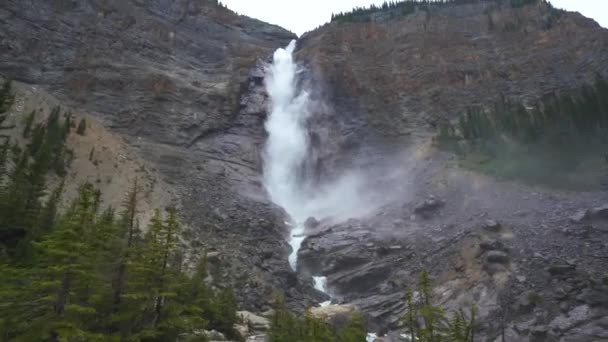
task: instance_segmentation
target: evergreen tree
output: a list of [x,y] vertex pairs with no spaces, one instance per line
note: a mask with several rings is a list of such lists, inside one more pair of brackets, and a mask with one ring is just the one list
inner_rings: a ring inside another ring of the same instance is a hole
[[[88,330],[86,324],[92,319],[96,311],[88,302],[88,296],[90,289],[98,280],[95,273],[90,271],[94,269],[93,248],[87,241],[87,236],[93,233],[94,217],[92,202],[92,191],[90,186],[83,186],[80,190],[79,196],[73,203],[52,232],[40,242],[34,242],[37,268],[31,273],[27,269],[16,272],[17,276],[13,280],[12,295],[20,299],[8,307],[10,312],[1,312],[10,316],[9,322],[13,327],[13,333],[19,334],[17,340],[92,340],[101,340],[101,336]],[[12,291],[2,291],[6,294]]]
[[0,89],[0,116],[1,118],[0,123],[3,122],[6,116],[1,114],[6,113],[12,106],[14,102],[15,97],[12,91],[12,82],[9,80],[5,80],[5,81]]
[[351,317],[348,323],[341,333],[339,341],[342,342],[362,342],[366,341],[367,332],[365,321],[362,315],[357,314]]

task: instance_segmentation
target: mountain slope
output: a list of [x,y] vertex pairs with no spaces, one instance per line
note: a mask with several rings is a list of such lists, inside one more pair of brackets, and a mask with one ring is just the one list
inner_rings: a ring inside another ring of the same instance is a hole
[[[0,3],[0,75],[42,88],[52,94],[63,104],[91,114],[102,122],[106,128],[124,137],[133,150],[158,172],[176,198],[185,224],[191,227],[190,242],[200,251],[206,249],[221,252],[216,261],[233,267],[222,275],[228,285],[238,283],[240,299],[244,307],[261,309],[270,302],[275,289],[289,287],[296,282],[287,262],[288,247],[284,240],[285,229],[280,211],[269,203],[259,180],[261,163],[260,152],[264,139],[265,97],[260,93],[263,70],[255,68],[269,58],[275,49],[288,43],[295,35],[281,28],[235,14],[213,0],[196,1],[186,0],[123,1],[115,0],[58,1],[40,2],[11,0]],[[303,298],[298,287],[289,298]]]

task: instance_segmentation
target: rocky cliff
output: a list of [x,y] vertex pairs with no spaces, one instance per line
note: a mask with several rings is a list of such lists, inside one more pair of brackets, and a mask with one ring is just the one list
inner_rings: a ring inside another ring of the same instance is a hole
[[263,92],[263,62],[269,59],[276,48],[285,45],[296,36],[283,29],[235,13],[213,1],[167,0],[140,1],[10,1],[0,3],[0,75],[39,87],[51,93],[65,106],[71,106],[100,120],[107,128],[123,137],[151,171],[159,173],[174,197],[171,201],[180,205],[184,223],[189,226],[188,242],[197,250],[209,249],[214,262],[222,265],[220,276],[237,287],[244,308],[264,309],[276,289],[292,289],[288,296],[303,307],[301,287],[312,293],[312,284],[299,286],[287,263],[288,247],[284,239],[287,233],[281,212],[268,201],[260,182],[260,150],[264,142],[264,122],[267,98]]
[[[305,35],[298,43],[297,59],[305,66],[314,97],[320,104],[309,123],[315,156],[315,178],[329,178],[345,169],[382,167],[383,173],[373,181],[396,192],[395,199],[367,218],[338,223],[326,220],[310,227],[301,251],[299,273],[292,272],[286,259],[289,252],[284,213],[269,201],[260,181],[264,126],[268,102],[264,87],[265,63],[276,49],[296,37],[285,30],[234,13],[212,1],[129,0],[39,1],[4,0],[0,5],[0,75],[46,90],[66,105],[97,118],[108,129],[123,138],[142,163],[161,178],[165,190],[179,203],[188,228],[187,240],[195,250],[209,249],[212,264],[222,266],[217,276],[236,287],[241,305],[256,311],[266,310],[275,289],[285,292],[292,306],[301,308],[326,298],[312,288],[311,274],[326,276],[333,301],[355,304],[369,316],[373,329],[382,332],[393,330],[403,310],[403,291],[414,284],[420,269],[428,269],[435,281],[438,301],[448,306],[478,304],[481,319],[490,323],[484,333],[491,340],[503,332],[513,340],[592,341],[608,337],[606,326],[608,285],[599,270],[606,269],[605,193],[559,191],[506,182],[458,169],[449,153],[438,151],[429,143],[439,121],[453,119],[472,104],[490,106],[501,96],[528,103],[549,92],[566,92],[591,81],[597,74],[608,75],[608,31],[576,13],[559,13],[542,3],[513,8],[501,0],[443,7],[396,18],[375,15],[367,22],[329,24]],[[569,216],[581,210],[587,210],[572,220]]]
[[607,338],[605,302],[608,285],[597,270],[606,268],[606,221],[570,218],[575,212],[605,205],[606,193],[564,191],[519,185],[459,169],[452,156],[434,148],[430,139],[441,121],[454,120],[470,106],[491,107],[503,97],[529,106],[546,94],[565,93],[592,82],[597,75],[608,76],[608,31],[580,14],[561,12],[543,2],[513,7],[506,1],[483,1],[478,3],[436,7],[405,16],[389,17],[377,13],[364,21],[332,23],[301,37],[297,57],[308,67],[311,82],[324,91],[318,97],[328,104],[318,117],[327,118],[313,124],[313,130],[325,126],[333,129],[319,145],[336,145],[323,163],[347,169],[367,159],[371,165],[382,162],[407,172],[393,183],[401,196],[369,218],[338,224],[327,221],[309,230],[300,253],[300,272],[327,276],[329,292],[336,302],[355,304],[369,314],[379,332],[396,326],[404,310],[404,289],[415,288],[419,271],[429,269],[435,280],[437,300],[449,308],[477,304],[481,320],[487,322],[485,336],[491,341],[503,334],[511,341],[594,341]]

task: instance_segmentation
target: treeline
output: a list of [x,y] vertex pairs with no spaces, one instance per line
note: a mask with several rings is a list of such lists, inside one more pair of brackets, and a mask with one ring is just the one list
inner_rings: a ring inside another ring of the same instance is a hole
[[482,2],[492,2],[505,3],[514,8],[522,7],[526,5],[542,2],[546,3],[546,0],[407,0],[403,1],[385,1],[380,7],[373,4],[369,7],[356,7],[352,10],[348,12],[343,12],[336,14],[332,14],[331,22],[366,22],[370,21],[373,14],[380,13],[385,13],[391,17],[407,16],[418,11],[428,11],[432,8],[438,8],[456,5],[471,4]]
[[[77,196],[61,214],[59,208],[69,155],[65,142],[73,124],[69,115],[60,115],[60,109],[56,107],[44,123],[33,126],[35,113],[25,117],[22,135],[28,143],[24,149],[6,137],[0,152],[0,292],[0,341],[177,341],[206,341],[201,329],[214,329],[234,337],[233,325],[237,321],[235,297],[230,290],[208,282],[206,258],[202,257],[193,272],[188,269],[185,259],[186,250],[180,241],[180,226],[175,209],[157,210],[146,230],[139,228],[138,208],[141,192],[140,186],[135,181],[118,212],[110,207],[102,210],[101,193],[90,184],[82,185]],[[7,113],[12,96],[8,82],[0,93],[1,114]],[[47,189],[47,176],[60,179],[56,188]]]
[[608,142],[608,82],[599,75],[592,86],[586,86],[573,94],[553,95],[544,97],[540,102],[532,108],[527,108],[521,103],[501,99],[490,112],[479,108],[471,108],[465,114],[461,115],[457,124],[440,124],[439,141],[446,143],[461,141],[465,142],[469,145],[482,147],[489,143],[507,139],[522,144],[544,144],[550,147],[563,148],[595,142]]
[[[522,103],[503,99],[494,105],[492,109],[472,108],[459,117],[458,122],[440,124],[437,139],[439,145],[456,152],[467,165],[510,178],[518,178],[558,186],[591,188],[603,181],[602,157],[605,153],[608,145],[608,82],[599,75],[594,84],[568,94],[544,96],[536,105],[526,108]],[[483,163],[469,163],[471,156],[483,157]],[[579,166],[586,162],[584,177]]]
[[[475,342],[476,311],[473,306],[467,310],[460,310],[450,313],[440,306],[433,305],[432,286],[428,273],[424,270],[420,276],[417,292],[409,289],[405,294],[404,301],[406,305],[400,328],[408,337],[408,341],[429,342]],[[287,310],[281,297],[277,297],[268,338],[268,342],[365,342],[367,337],[365,320],[360,314],[354,314],[340,329],[330,325],[321,317],[314,317],[308,310],[302,318],[298,318]]]
[[429,342],[475,342],[476,317],[476,308],[473,306],[468,310],[461,309],[450,314],[442,307],[433,305],[432,290],[431,282],[427,272],[423,271],[420,276],[418,290],[416,293],[411,290],[407,290],[405,299],[406,305],[406,312],[402,319],[403,326],[408,333],[410,341]]
[[342,327],[337,327],[330,324],[322,317],[316,317],[312,315],[310,311],[306,311],[303,317],[298,317],[287,309],[281,296],[275,297],[274,313],[271,319],[271,327],[268,333],[268,342],[365,342],[367,334],[366,324],[362,315],[358,314],[353,315]]

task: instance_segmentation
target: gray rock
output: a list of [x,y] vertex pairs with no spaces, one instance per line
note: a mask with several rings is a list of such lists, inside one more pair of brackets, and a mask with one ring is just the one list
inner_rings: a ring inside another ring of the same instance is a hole
[[482,226],[483,229],[489,231],[493,232],[497,232],[500,231],[501,228],[501,224],[498,222],[494,220],[487,220]]
[[306,229],[312,229],[317,228],[320,224],[320,223],[317,219],[313,217],[309,217],[305,222],[304,225]]
[[578,211],[569,217],[570,221],[574,223],[578,223],[582,222],[586,219],[587,215],[587,210],[586,209],[578,210]]
[[590,315],[590,307],[586,305],[582,305],[576,307],[570,311],[565,315],[561,315],[552,320],[549,326],[552,329],[557,331],[562,332],[566,331],[588,320]]
[[238,318],[239,316],[245,325],[246,324],[253,333],[256,333],[268,331],[270,327],[270,319],[266,318],[247,311],[237,311]]
[[532,311],[537,304],[540,300],[540,295],[534,291],[528,291],[521,294],[517,299],[513,306],[516,312],[522,314],[526,314]]
[[608,219],[608,205],[604,205],[598,207],[587,209],[582,209],[578,211],[570,217],[571,222],[575,223],[579,223],[587,221],[600,220],[604,220]]
[[504,332],[504,336],[500,335],[495,339],[494,338],[494,342],[512,341],[523,342],[527,342],[528,340],[527,336],[521,335],[515,330],[512,328],[506,328]]
[[548,268],[548,272],[553,276],[563,276],[568,275],[575,271],[576,270],[576,266],[575,265],[565,264],[553,264]]
[[505,264],[509,262],[509,256],[505,252],[493,250],[486,253],[486,261],[490,263],[496,263]]
[[564,336],[560,340],[560,342],[591,342],[608,341],[608,316],[604,317],[580,326],[570,330],[564,334]]
[[444,206],[446,204],[442,200],[431,198],[432,199],[428,199],[423,202],[419,204],[414,208],[414,212],[419,215],[420,215],[425,218],[428,218],[432,216],[432,214]]
[[485,251],[489,251],[494,250],[502,251],[506,250],[506,248],[502,242],[497,240],[492,239],[488,239],[481,242],[480,245],[481,250]]

